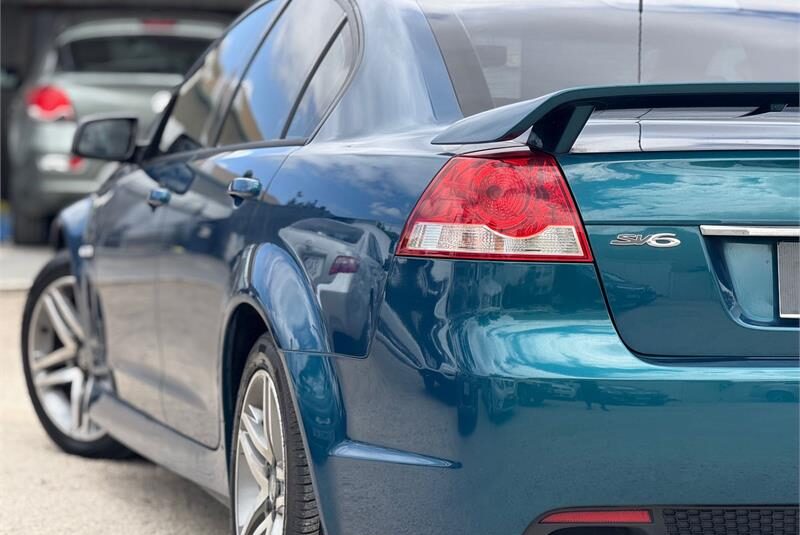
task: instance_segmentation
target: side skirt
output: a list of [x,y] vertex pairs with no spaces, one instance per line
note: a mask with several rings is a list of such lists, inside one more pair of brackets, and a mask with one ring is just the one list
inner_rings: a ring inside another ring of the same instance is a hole
[[216,450],[209,449],[156,421],[108,393],[103,392],[90,408],[90,416],[113,437],[134,451],[202,487],[225,505],[229,505],[229,495],[227,471],[227,465],[224,452],[221,448]]

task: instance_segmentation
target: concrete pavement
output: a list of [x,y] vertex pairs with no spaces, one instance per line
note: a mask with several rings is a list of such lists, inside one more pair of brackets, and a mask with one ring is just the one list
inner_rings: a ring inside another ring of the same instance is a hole
[[[52,443],[40,426],[28,398],[21,367],[19,332],[25,292],[0,290],[0,534],[48,535],[52,534],[101,535],[112,533],[122,535],[218,535],[227,533],[229,518],[227,509],[194,485],[163,469],[143,460],[110,461],[85,459],[65,454]],[[9,264],[8,248],[0,248],[0,278],[4,279],[13,272],[19,274],[17,282],[24,285],[46,259],[42,251],[22,252]]]
[[0,291],[17,290],[27,290],[38,272],[53,255],[53,249],[45,246],[37,247],[23,247],[0,243]]

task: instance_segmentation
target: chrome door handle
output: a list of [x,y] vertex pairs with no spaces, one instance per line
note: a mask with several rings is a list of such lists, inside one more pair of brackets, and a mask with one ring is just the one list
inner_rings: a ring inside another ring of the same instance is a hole
[[159,207],[169,203],[171,197],[171,193],[168,189],[160,187],[150,189],[147,200],[148,205],[154,210]]
[[261,181],[247,176],[234,178],[229,184],[227,191],[229,195],[233,198],[235,206],[239,206],[244,200],[258,197],[260,195],[262,188]]

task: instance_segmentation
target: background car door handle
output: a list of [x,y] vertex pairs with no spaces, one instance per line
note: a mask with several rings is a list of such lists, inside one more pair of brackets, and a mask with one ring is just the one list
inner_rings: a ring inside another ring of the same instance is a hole
[[157,207],[165,205],[169,202],[171,197],[171,193],[168,189],[159,187],[152,189],[149,193],[147,201],[148,205],[150,205],[152,209],[156,209]]
[[234,178],[229,184],[227,192],[233,198],[235,206],[239,206],[244,200],[257,197],[261,192],[262,188],[261,181],[247,176]]

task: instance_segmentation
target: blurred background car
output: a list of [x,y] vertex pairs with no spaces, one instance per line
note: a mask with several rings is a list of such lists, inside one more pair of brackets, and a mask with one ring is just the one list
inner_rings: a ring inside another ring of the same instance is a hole
[[49,223],[58,211],[71,202],[94,191],[114,169],[115,165],[80,158],[70,154],[73,135],[78,121],[87,116],[126,110],[137,115],[142,125],[148,125],[169,101],[172,89],[207,47],[222,33],[224,25],[212,21],[151,18],[115,18],[80,23],[58,34],[47,51],[41,55],[28,79],[17,93],[10,106],[7,144],[11,176],[9,193],[13,209],[14,240],[18,243],[38,243],[46,240]]

